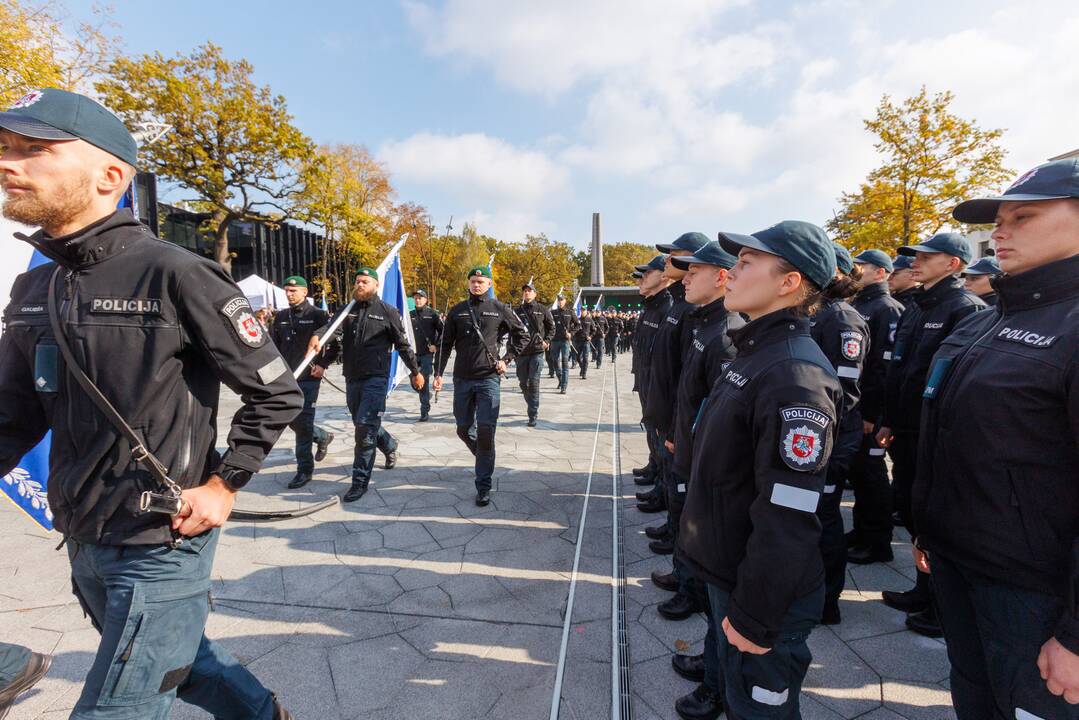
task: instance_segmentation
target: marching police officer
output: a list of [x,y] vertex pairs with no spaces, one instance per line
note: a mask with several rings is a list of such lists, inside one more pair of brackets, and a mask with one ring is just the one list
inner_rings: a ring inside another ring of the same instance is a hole
[[572,309],[567,307],[566,297],[560,294],[557,298],[557,308],[551,311],[554,326],[554,334],[551,344],[550,351],[554,364],[554,368],[559,384],[559,392],[565,395],[567,391],[569,376],[569,368],[572,338],[578,327],[579,321]]
[[691,474],[678,542],[686,565],[707,583],[712,612],[719,625],[719,682],[728,716],[744,720],[799,717],[799,691],[812,658],[806,640],[821,616],[824,592],[819,521],[815,512],[823,492],[829,459],[834,443],[842,391],[832,365],[811,337],[809,319],[819,303],[819,292],[832,281],[836,267],[835,250],[823,230],[806,222],[786,221],[751,236],[720,233],[720,245],[740,259],[731,272],[724,301],[726,309],[748,315],[749,323],[731,334],[737,353],[702,406],[694,435]]
[[[328,313],[307,302],[308,288],[306,280],[299,276],[289,276],[283,285],[290,307],[274,313],[270,336],[292,371],[304,361],[310,340],[316,330],[328,322]],[[315,410],[326,363],[325,359],[315,358],[297,381],[304,396],[304,409],[289,426],[296,435],[295,455],[297,462],[297,473],[287,486],[291,489],[298,489],[311,481],[315,461],[323,460],[334,435],[315,425]],[[316,454],[312,454],[312,442],[317,446]]]
[[580,372],[578,376],[582,379],[586,379],[589,365],[592,338],[596,331],[591,313],[586,309],[582,308],[576,329],[573,335],[573,350]]
[[[647,397],[650,381],[653,341],[674,300],[668,289],[670,282],[664,275],[666,256],[661,254],[652,258],[647,264],[634,267],[643,276],[638,280],[639,292],[644,299],[643,306],[633,337],[632,371],[634,375],[634,390],[638,392],[638,397],[642,410],[642,418],[646,415]],[[657,445],[658,436],[654,427],[644,426],[649,455],[648,463],[643,467],[633,469],[636,485],[653,485],[659,494],[661,477]],[[658,512],[663,509],[663,497],[657,497],[655,501],[638,504],[638,508],[645,512]]]
[[620,345],[622,335],[625,329],[625,323],[623,318],[619,312],[610,312],[607,318],[608,324],[608,331],[606,341],[606,349],[610,356],[612,363],[616,360],[618,353],[622,351]]
[[980,259],[968,267],[963,274],[965,289],[975,294],[989,306],[994,307],[997,303],[997,294],[992,285],[991,280],[1002,273],[998,260],[993,256],[988,256]]
[[420,422],[429,421],[430,405],[430,381],[432,373],[434,355],[439,347],[443,325],[443,321],[437,312],[428,305],[428,298],[425,290],[417,289],[413,294],[415,308],[409,312],[417,347],[416,354],[425,383],[419,391],[420,401]]
[[999,298],[996,312],[977,313],[958,324],[934,356],[922,408],[923,425],[913,503],[918,566],[930,571],[952,668],[950,689],[958,719],[1005,718],[1073,720],[1079,717],[1079,488],[1075,477],[1079,459],[1079,160],[1069,159],[1045,164],[1021,176],[1002,196],[963,202],[952,213],[962,223],[996,223],[992,234],[1002,274],[992,281]]
[[853,526],[848,536],[848,561],[857,564],[892,561],[892,515],[891,489],[884,457],[885,451],[875,440],[882,414],[888,365],[891,359],[895,336],[903,306],[889,294],[886,280],[894,268],[891,259],[884,251],[870,249],[853,258],[862,271],[863,287],[854,298],[853,305],[867,323],[870,335],[861,375],[859,408],[862,419],[863,434],[861,444],[848,472],[848,478],[854,491]]
[[378,295],[379,279],[377,271],[368,266],[357,269],[353,295],[355,303],[340,326],[328,338],[329,323],[318,329],[311,341],[311,350],[318,350],[322,344],[327,344],[327,360],[332,363],[343,352],[343,371],[346,381],[346,402],[355,427],[355,445],[350,487],[342,498],[342,502],[352,502],[363,497],[368,488],[374,464],[376,448],[385,454],[385,469],[391,469],[396,466],[398,443],[382,425],[391,363],[391,350],[396,349],[400,359],[410,370],[412,388],[420,391],[426,384],[397,308],[384,302]]
[[[4,316],[6,330],[0,338],[0,475],[8,474],[51,428],[49,505],[67,546],[75,594],[102,638],[72,714],[79,718],[165,718],[176,696],[218,717],[285,718],[290,716],[249,672],[203,632],[209,608],[210,573],[221,526],[230,514],[236,492],[257,472],[279,435],[301,410],[304,396],[240,290],[218,264],[155,237],[117,202],[135,176],[136,142],[117,117],[89,98],[52,88],[30,92],[0,117],[0,185],[6,194],[2,212],[10,219],[43,228],[26,240],[51,261],[17,277]],[[221,456],[215,449],[217,407],[221,382],[242,398]],[[114,410],[108,415],[95,387]]]
[[[468,273],[469,297],[451,308],[447,315],[442,341],[443,345],[434,382],[435,391],[441,390],[443,373],[448,362],[448,353],[451,348],[456,354],[453,372],[454,388],[454,413],[458,436],[475,456],[476,506],[489,505],[496,458],[495,439],[500,403],[500,383],[508,364],[520,355],[529,344],[529,334],[512,309],[490,296],[491,274],[488,267],[476,267]],[[509,337],[504,356],[497,357],[499,338],[508,333]]]
[[593,314],[593,319],[595,327],[595,332],[592,344],[592,348],[597,369],[602,366],[602,360],[605,353],[605,340],[609,330],[609,323],[606,313],[597,308]]
[[[918,245],[900,248],[898,254],[913,257],[912,278],[923,285],[900,320],[891,362],[888,369],[884,411],[876,441],[883,447],[890,447],[893,454],[893,502],[896,512],[909,531],[914,534],[910,518],[910,492],[917,470],[917,452],[922,398],[929,376],[932,357],[960,320],[986,307],[985,303],[964,288],[959,275],[971,258],[971,250],[967,239],[956,233],[939,233]],[[886,605],[908,613],[907,628],[929,636],[940,636],[932,599],[932,591],[928,575],[919,571],[915,587],[905,592],[885,591],[881,594]]]
[[522,286],[522,304],[515,310],[529,334],[529,341],[524,349],[517,357],[515,363],[518,380],[527,405],[529,427],[534,427],[537,423],[540,396],[539,391],[542,368],[542,359],[555,334],[555,326],[551,311],[545,306],[536,302],[536,290],[531,280]]
[[[672,543],[676,545],[691,467],[693,446],[693,425],[701,405],[736,353],[728,333],[745,325],[741,316],[726,309],[724,299],[729,271],[738,260],[723,249],[717,241],[709,241],[692,255],[672,257],[673,267],[687,272],[681,281],[685,288],[685,300],[694,307],[687,318],[692,338],[680,372],[672,431],[666,439],[673,458],[669,472],[673,489],[669,499],[669,526],[673,532]],[[697,656],[673,655],[671,664],[680,675],[699,683],[696,690],[676,700],[676,710],[682,718],[716,718],[722,711],[721,688],[718,681],[717,628],[708,606],[706,586],[682,563],[679,551],[675,547],[673,572],[668,574],[653,571],[652,580],[658,587],[676,592],[675,596],[694,597],[703,607],[708,624],[704,653]]]
[[845,583],[847,550],[840,507],[846,474],[861,444],[863,429],[859,407],[862,368],[870,342],[869,329],[864,319],[847,301],[861,289],[860,266],[856,266],[847,249],[837,244],[834,248],[837,261],[836,277],[822,290],[823,304],[811,321],[811,335],[835,369],[843,391],[843,400],[838,409],[837,441],[830,457],[824,490],[817,512],[822,525],[820,544],[825,573],[825,598],[822,623],[830,626],[842,621],[838,601]]

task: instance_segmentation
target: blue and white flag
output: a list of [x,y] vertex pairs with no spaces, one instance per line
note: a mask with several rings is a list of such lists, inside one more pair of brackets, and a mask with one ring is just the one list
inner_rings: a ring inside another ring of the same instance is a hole
[[490,298],[494,299],[495,297],[494,278],[493,265],[495,254],[490,255],[487,267],[491,280],[491,284],[487,293]]
[[602,310],[604,306],[603,304],[604,296],[602,293],[594,306],[594,310]]
[[582,306],[582,298],[583,290],[580,290],[574,302],[574,311],[576,316],[579,317],[581,316]]
[[[396,308],[400,315],[410,345],[415,351],[416,345],[411,320],[401,264],[400,250],[406,241],[402,239],[393,247],[377,269],[380,281],[380,296],[383,302]],[[394,349],[391,355],[387,393],[391,392],[402,380],[406,380],[410,373],[408,367],[400,359],[398,352]]]

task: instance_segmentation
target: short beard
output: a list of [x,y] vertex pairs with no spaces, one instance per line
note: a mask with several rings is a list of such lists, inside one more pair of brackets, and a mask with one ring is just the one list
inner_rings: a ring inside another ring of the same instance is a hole
[[40,191],[35,190],[21,195],[5,196],[2,212],[7,219],[27,225],[45,228],[59,228],[67,226],[90,206],[91,202],[90,186],[91,182],[89,174],[82,175],[65,179],[50,197],[42,197]]

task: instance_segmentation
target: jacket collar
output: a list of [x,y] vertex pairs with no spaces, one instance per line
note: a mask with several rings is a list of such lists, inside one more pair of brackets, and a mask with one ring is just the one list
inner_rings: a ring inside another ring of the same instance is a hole
[[476,305],[482,304],[490,300],[490,296],[485,293],[477,296],[469,292],[469,303]]
[[65,267],[76,270],[95,264],[121,252],[125,249],[130,238],[126,232],[116,232],[125,228],[138,227],[139,223],[128,208],[124,208],[74,233],[54,239],[41,230],[28,237],[17,233],[16,237],[29,243],[43,254]]
[[923,288],[914,296],[917,303],[922,309],[928,309],[934,307],[947,298],[959,292],[963,292],[964,284],[962,279],[958,277],[948,277],[943,279],[931,288],[927,290]]
[[675,302],[685,301],[685,286],[679,281],[670,285],[667,289],[671,296]]
[[860,300],[872,300],[889,294],[886,281],[874,283],[865,286],[859,292],[856,297]]
[[791,308],[776,311],[752,321],[740,328],[727,332],[740,355],[752,353],[764,346],[799,335],[809,335],[809,319],[798,315]]
[[660,303],[671,297],[669,289],[664,289],[649,297],[645,298],[643,304],[648,307],[650,307]]
[[726,314],[724,302],[724,298],[720,297],[712,302],[705,305],[699,306],[690,311],[690,316],[700,320],[703,324],[718,316]]
[[998,302],[1003,310],[1025,309],[1054,303],[1066,299],[1079,297],[1079,255],[1054,262],[1018,275],[1002,275],[992,279],[991,284],[998,294]]

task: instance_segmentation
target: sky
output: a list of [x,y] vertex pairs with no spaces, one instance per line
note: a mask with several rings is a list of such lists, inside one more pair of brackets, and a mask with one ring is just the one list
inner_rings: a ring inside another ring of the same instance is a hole
[[[365,2],[211,2],[153,3],[111,0],[126,53],[185,53],[208,40],[222,46],[228,57],[253,62],[256,81],[285,96],[298,126],[318,143],[362,143],[387,165],[400,199],[424,204],[438,227],[472,221],[481,232],[512,242],[539,231],[583,249],[590,240],[592,212],[601,212],[604,242],[666,243],[687,230],[753,232],[787,218],[823,223],[879,160],[863,124],[886,93],[900,99],[926,88],[956,93],[953,110],[987,128],[1003,128],[1008,167],[1019,173],[1055,155],[1079,148],[1079,64],[1074,61],[1075,38],[1079,36],[1079,4],[1071,0],[1004,2],[993,0],[818,1],[656,0],[369,0]],[[90,17],[93,0],[66,0],[74,22]],[[183,199],[175,189],[165,200]]]

